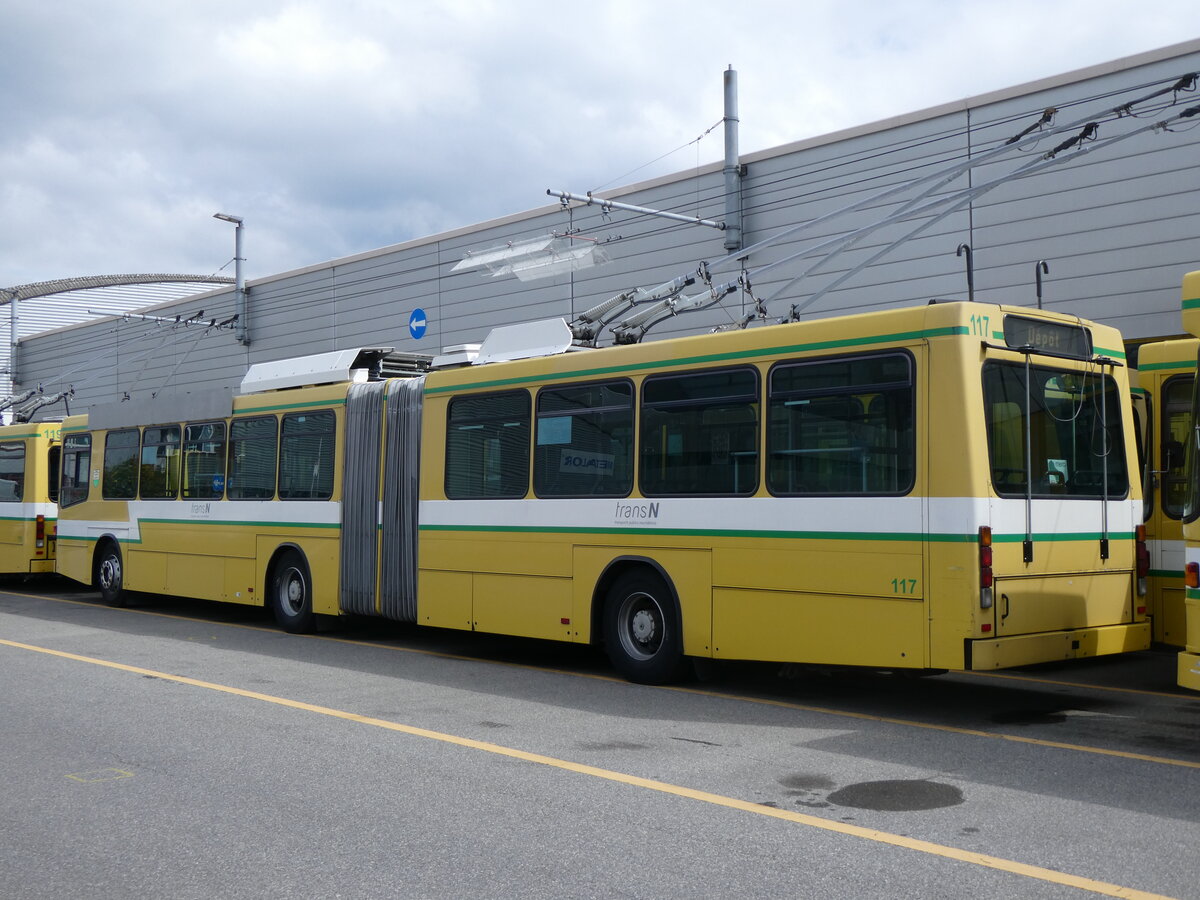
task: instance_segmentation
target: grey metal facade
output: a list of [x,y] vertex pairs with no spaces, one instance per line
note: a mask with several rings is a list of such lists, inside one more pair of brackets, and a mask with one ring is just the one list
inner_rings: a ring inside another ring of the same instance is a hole
[[[569,318],[624,289],[654,286],[725,255],[721,231],[644,215],[555,202],[505,218],[248,282],[250,346],[239,345],[230,332],[105,320],[46,333],[21,342],[17,384],[77,388],[72,410],[158,392],[235,386],[251,363],[362,345],[434,354],[447,345],[480,341],[497,325],[561,316]],[[1166,130],[1150,130],[1110,147],[1099,146],[1045,172],[1000,185],[893,250],[803,311],[811,317],[888,308],[940,298],[967,299],[964,261],[954,251],[964,241],[974,250],[976,300],[1034,305],[1034,264],[1045,259],[1044,307],[1116,325],[1128,339],[1179,334],[1180,283],[1184,272],[1200,268],[1200,128],[1198,115]],[[998,145],[1056,106],[1062,122],[1104,112],[1200,68],[1200,39],[1136,57],[811,140],[741,156],[745,245]],[[512,241],[570,231],[599,241],[612,262],[537,282],[450,271],[466,254]],[[722,164],[718,163],[604,194],[621,202],[719,220],[725,212]],[[768,312],[778,317],[920,222],[910,222],[878,230],[820,272],[782,291]],[[752,272],[811,243],[880,218],[905,198],[885,200],[810,232],[751,253],[745,264]],[[648,334],[650,340],[730,323],[754,307],[745,293],[733,293],[718,307],[669,320]],[[1042,154],[1063,138],[1022,141],[1020,153],[961,175],[945,192],[978,185]],[[234,291],[224,289],[154,309],[156,313],[226,318],[234,311]],[[1138,116],[1104,124],[1101,140],[1147,127],[1167,114],[1200,104],[1200,92],[1191,92],[1169,111],[1151,103]],[[798,260],[751,281],[759,298],[775,295],[812,261]],[[428,329],[419,340],[408,334],[409,315],[419,307],[428,317]],[[737,266],[716,276],[716,282],[736,277]]]

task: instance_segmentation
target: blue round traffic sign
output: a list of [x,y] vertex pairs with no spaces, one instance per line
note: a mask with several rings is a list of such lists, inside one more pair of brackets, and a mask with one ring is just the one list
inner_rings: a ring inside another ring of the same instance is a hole
[[415,339],[420,339],[425,334],[428,322],[426,314],[422,308],[415,308],[411,314],[408,321],[408,326],[411,336]]

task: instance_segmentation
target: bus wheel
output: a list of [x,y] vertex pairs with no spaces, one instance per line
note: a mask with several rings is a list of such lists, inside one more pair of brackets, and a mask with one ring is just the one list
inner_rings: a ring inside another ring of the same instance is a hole
[[308,568],[303,555],[291,549],[282,555],[274,568],[271,585],[271,595],[274,614],[277,622],[284,630],[293,633],[307,633],[314,630],[315,620],[312,604],[312,586]]
[[118,545],[112,542],[107,542],[104,546],[99,558],[96,571],[96,579],[103,601],[110,606],[119,607],[125,606],[127,601],[127,594],[123,587],[123,569],[122,558]]
[[604,617],[604,633],[607,653],[615,669],[626,678],[637,683],[660,684],[677,680],[682,676],[683,662],[681,634],[673,597],[662,579],[648,571],[631,571],[619,577],[606,597]]

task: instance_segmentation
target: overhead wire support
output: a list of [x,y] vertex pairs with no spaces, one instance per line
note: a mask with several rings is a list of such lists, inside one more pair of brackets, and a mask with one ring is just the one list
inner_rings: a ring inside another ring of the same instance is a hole
[[1137,115],[1131,108],[1136,105],[1169,93],[1177,96],[1179,93],[1195,91],[1197,84],[1197,78],[1200,77],[1200,73],[1186,73],[1172,87],[1166,87],[1138,99],[1114,108],[1113,112],[1120,117]]
[[[836,218],[930,183],[935,182],[914,199],[929,196],[969,170],[1019,149],[1020,140],[1052,120],[1051,110],[1045,110],[1034,125],[1009,140],[989,150],[916,179],[870,195],[838,209],[782,230],[736,252],[730,253],[708,264],[712,271],[724,270],[736,261],[750,254]],[[1176,81],[1172,86],[1153,91],[1108,112],[1116,118],[1130,114],[1132,108],[1168,93],[1191,89],[1197,76],[1193,72]],[[1072,132],[1094,122],[1097,118],[1093,113],[1072,121],[1045,129],[1041,136],[1045,137]]]
[[[173,317],[134,313],[121,313],[120,318],[124,321],[144,321],[172,327],[182,326],[183,327],[200,326],[207,330],[234,329],[240,317],[236,314],[219,322],[214,316],[206,322],[203,320],[204,310],[200,310],[193,315],[185,318],[180,314]],[[88,314],[101,315],[110,315],[103,312],[88,310]]]
[[[1008,181],[1026,177],[1065,161],[1075,159],[1096,149],[1102,149],[1149,131],[1156,131],[1167,127],[1171,122],[1196,115],[1200,110],[1199,106],[1181,112],[1175,116],[1098,142],[1093,135],[1091,145],[1079,146],[1075,153],[1065,157],[1048,154],[1041,156],[1012,172],[947,198],[938,198],[912,210],[902,218],[912,218],[946,203],[952,203],[945,210],[881,249],[799,304],[793,305],[790,321],[795,321],[794,316],[889,252],[897,245],[918,235],[987,192]],[[787,283],[768,298],[768,303],[800,280],[872,231],[898,220],[889,219],[866,227],[856,234],[847,245],[824,257],[808,270]],[[791,258],[813,252],[814,247],[796,254]]]
[[[707,308],[738,288],[738,280],[711,287],[711,272],[728,267],[735,259],[744,269],[739,281],[745,284],[782,265],[827,249],[832,251],[764,300],[755,297],[756,313],[741,320],[747,325],[784,291],[878,229],[900,221],[932,214],[931,218],[860,263],[802,303],[794,304],[786,321],[795,319],[801,311],[903,242],[919,234],[1002,183],[1031,175],[1096,149],[1107,147],[1149,130],[1169,129],[1171,123],[1200,113],[1200,106],[1141,128],[1103,140],[1098,138],[1100,122],[1093,115],[1044,130],[1043,137],[1076,131],[1069,139],[1004,175],[945,196],[930,197],[966,171],[1014,150],[1023,138],[1052,120],[1052,110],[1045,110],[1037,122],[1014,139],[968,159],[786,229],[712,263],[700,262],[698,276],[710,285],[707,295],[667,299],[644,311],[629,317],[611,328],[618,344],[639,342],[651,327],[676,314]],[[743,267],[748,255],[831,219],[923,185],[930,185],[889,215],[860,229],[823,241],[749,272]],[[1114,119],[1141,103],[1180,89],[1191,89],[1195,78],[1187,75],[1169,87],[1151,93],[1109,111]],[[1073,147],[1077,150],[1068,156],[1062,152]]]
[[599,205],[604,213],[616,209],[654,216],[696,225],[701,225],[719,230],[726,230],[726,224],[718,221],[666,211],[649,208],[596,197],[590,191],[585,195],[581,196],[570,192],[546,189],[547,195],[559,197],[564,206],[571,201],[578,202],[588,205]]

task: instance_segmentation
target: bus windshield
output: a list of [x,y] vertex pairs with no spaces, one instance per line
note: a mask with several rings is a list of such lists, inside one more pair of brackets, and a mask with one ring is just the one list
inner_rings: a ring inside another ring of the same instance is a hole
[[1095,371],[1081,371],[1005,362],[988,362],[983,371],[985,409],[992,480],[997,495],[1004,497],[1048,497],[1111,498],[1124,496],[1129,489],[1119,395],[1114,379]]

